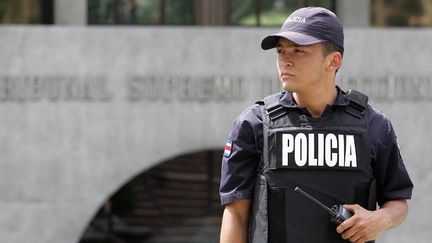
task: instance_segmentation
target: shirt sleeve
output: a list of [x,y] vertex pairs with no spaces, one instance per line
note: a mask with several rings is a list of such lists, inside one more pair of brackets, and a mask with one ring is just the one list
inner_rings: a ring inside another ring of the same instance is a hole
[[413,185],[400,153],[399,145],[391,122],[383,114],[378,114],[371,125],[372,129],[371,134],[376,137],[375,142],[375,146],[373,146],[373,162],[377,185],[377,200],[379,205],[381,205],[388,201],[404,198],[405,199],[410,199],[412,195]]
[[262,137],[262,127],[261,112],[259,106],[255,105],[245,110],[235,121],[231,132],[230,133],[222,160],[221,169],[220,194],[221,204],[224,205],[237,200],[246,199],[252,199],[257,171],[257,167],[262,153],[262,146],[259,145]]

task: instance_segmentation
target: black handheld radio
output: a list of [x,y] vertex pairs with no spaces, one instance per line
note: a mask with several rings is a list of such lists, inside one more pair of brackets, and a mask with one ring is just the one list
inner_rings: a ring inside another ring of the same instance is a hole
[[316,199],[302,190],[298,187],[297,186],[294,190],[299,193],[306,197],[308,199],[313,202],[330,215],[331,222],[335,224],[337,226],[341,224],[344,221],[354,215],[349,210],[340,205],[335,205],[330,208],[326,206]]

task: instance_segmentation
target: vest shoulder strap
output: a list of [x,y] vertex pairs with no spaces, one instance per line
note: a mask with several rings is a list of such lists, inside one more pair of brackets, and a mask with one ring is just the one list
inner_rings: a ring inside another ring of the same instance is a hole
[[345,112],[357,118],[361,119],[365,114],[368,102],[368,96],[365,95],[355,90],[350,89],[346,94],[350,101],[349,105],[346,107]]
[[278,93],[273,94],[264,98],[263,103],[265,107],[266,114],[268,115],[270,120],[273,121],[287,114],[287,109],[280,104],[279,101],[280,98],[282,93],[278,91]]
[[[350,89],[346,94],[350,101],[349,105],[345,108],[345,112],[357,118],[361,119],[365,114],[368,102],[368,96],[362,93],[355,90]],[[271,121],[273,121],[287,114],[288,110],[279,103],[281,93],[279,92],[266,97],[262,100],[255,103],[263,106],[264,104],[266,113]]]

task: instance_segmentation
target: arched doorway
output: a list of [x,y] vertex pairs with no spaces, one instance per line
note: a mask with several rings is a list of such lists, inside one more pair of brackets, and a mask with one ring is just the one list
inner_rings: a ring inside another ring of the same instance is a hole
[[185,155],[163,162],[137,176],[128,182],[108,199],[100,209],[87,227],[82,236],[80,243],[106,243],[110,242],[127,243],[167,242],[184,243],[214,243],[219,242],[219,232],[222,212],[223,208],[220,204],[218,191],[220,176],[220,162],[223,151],[209,150]]

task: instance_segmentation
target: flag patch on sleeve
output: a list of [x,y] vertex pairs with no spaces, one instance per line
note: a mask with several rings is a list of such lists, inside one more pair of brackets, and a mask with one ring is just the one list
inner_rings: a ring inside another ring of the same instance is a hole
[[225,146],[224,153],[224,157],[225,157],[229,158],[231,154],[232,148],[232,140],[228,139],[226,144]]

